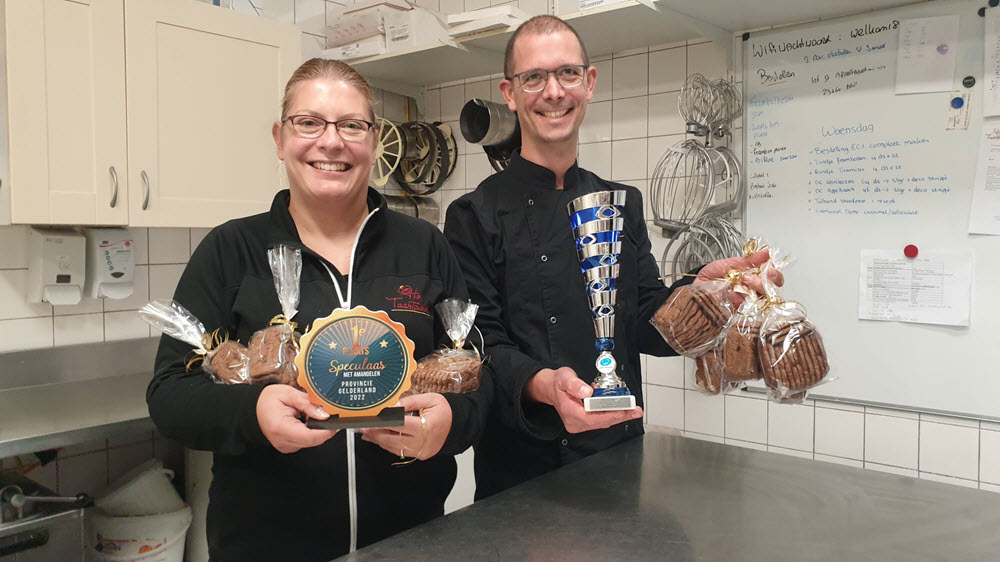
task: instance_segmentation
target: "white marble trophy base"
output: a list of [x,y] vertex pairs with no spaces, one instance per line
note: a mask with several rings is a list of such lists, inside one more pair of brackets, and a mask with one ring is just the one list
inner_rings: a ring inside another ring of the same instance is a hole
[[612,396],[590,397],[583,399],[585,411],[590,412],[631,410],[636,408],[635,395],[628,395],[626,396]]

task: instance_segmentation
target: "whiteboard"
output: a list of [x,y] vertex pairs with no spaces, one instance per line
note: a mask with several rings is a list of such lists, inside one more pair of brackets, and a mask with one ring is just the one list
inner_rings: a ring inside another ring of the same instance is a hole
[[[967,229],[982,118],[984,19],[976,13],[983,3],[938,1],[750,35],[744,43],[744,160],[749,192],[744,224],[748,235],[758,235],[797,259],[787,270],[783,298],[802,303],[824,339],[834,380],[815,389],[813,398],[825,397],[986,418],[1000,418],[1000,237],[969,235]],[[973,253],[972,308],[969,327],[858,320],[860,254],[862,249],[902,250],[910,243],[922,250],[968,250]],[[899,24],[905,19],[958,14],[960,19],[954,90],[971,92],[972,115],[969,130],[945,130],[950,92],[894,95]],[[966,75],[977,79],[971,90],[961,84]]]

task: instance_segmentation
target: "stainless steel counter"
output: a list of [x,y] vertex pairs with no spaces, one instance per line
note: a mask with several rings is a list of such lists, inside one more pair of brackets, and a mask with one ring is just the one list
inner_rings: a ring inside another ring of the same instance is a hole
[[152,376],[153,361],[158,338],[109,342],[25,351],[0,355],[0,458],[79,443],[120,432],[136,432],[154,429],[145,402],[145,390]]
[[657,433],[648,434],[533,480],[451,514],[358,551],[344,560],[635,560],[776,562],[829,561],[1000,561],[1000,494]]

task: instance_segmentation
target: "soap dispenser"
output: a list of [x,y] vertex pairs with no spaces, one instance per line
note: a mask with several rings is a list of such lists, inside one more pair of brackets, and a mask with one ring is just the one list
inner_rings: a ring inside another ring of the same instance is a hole
[[87,297],[98,298],[124,299],[132,295],[134,288],[133,282],[135,266],[134,240],[130,231],[124,228],[91,228],[86,231],[87,247],[87,279],[84,292]]
[[85,247],[85,236],[73,231],[42,228],[30,228],[28,242],[29,269],[27,302],[45,302],[55,305],[74,305],[80,302],[86,274]]

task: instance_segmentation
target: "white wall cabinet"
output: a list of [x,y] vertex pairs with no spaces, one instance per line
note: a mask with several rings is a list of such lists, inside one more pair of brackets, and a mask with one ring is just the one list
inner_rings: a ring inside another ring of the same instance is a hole
[[94,0],[89,3],[64,0],[7,0],[5,4],[7,112],[9,143],[9,171],[0,187],[0,196],[10,201],[11,219],[25,224],[127,224],[128,218],[126,174],[125,53],[124,7],[121,1]]
[[129,144],[130,225],[212,227],[229,219],[265,211],[283,180],[270,130],[279,115],[285,82],[301,61],[301,33],[296,27],[209,6],[189,0],[125,0],[128,138]]
[[267,209],[282,180],[269,129],[279,113],[284,84],[301,60],[300,31],[294,26],[244,15],[189,0],[4,0],[6,66],[2,114],[7,120],[0,134],[0,150],[5,155],[0,172],[0,219],[19,224],[59,224],[206,227]]

